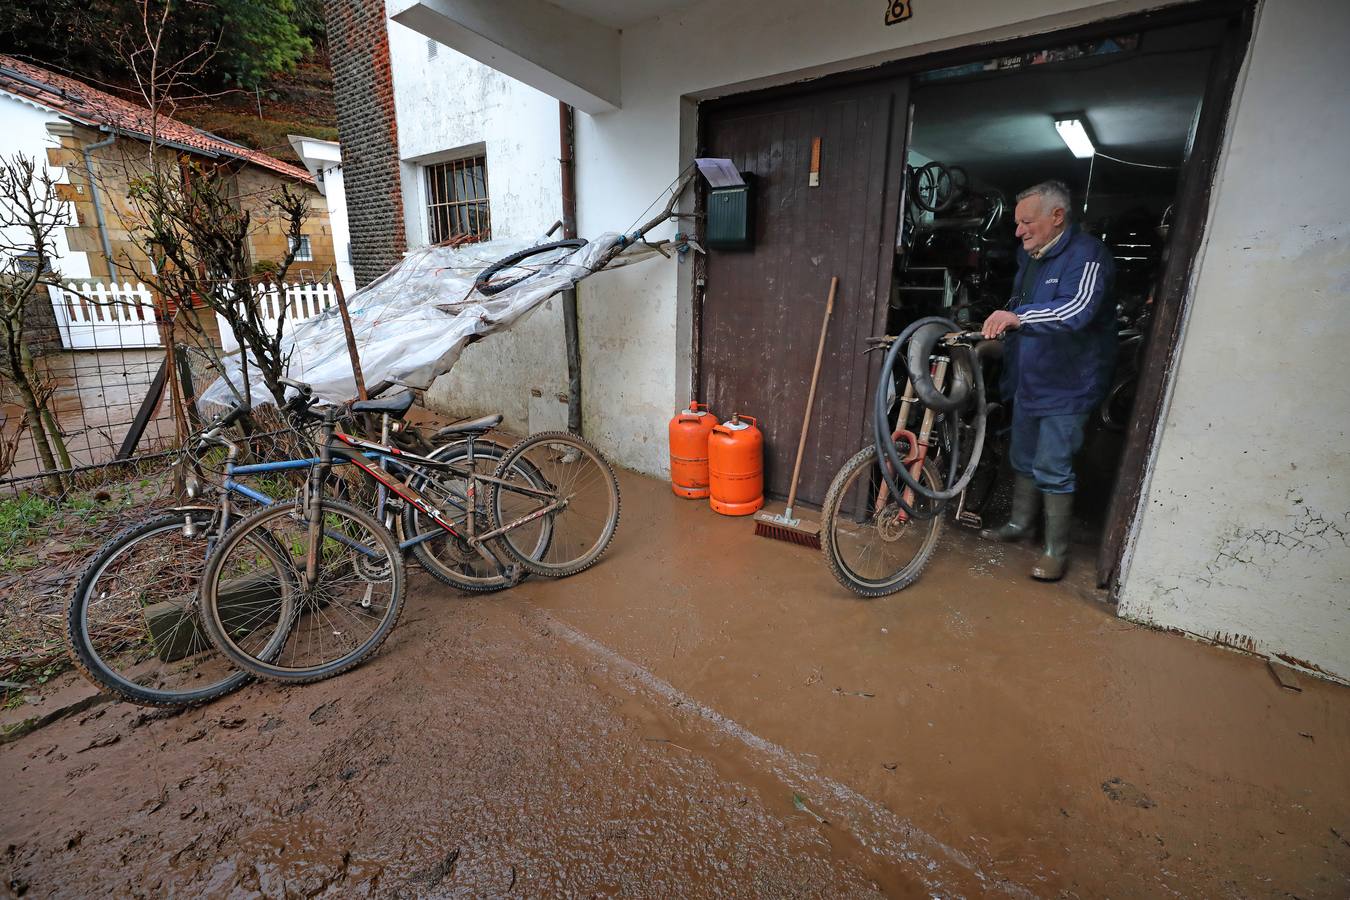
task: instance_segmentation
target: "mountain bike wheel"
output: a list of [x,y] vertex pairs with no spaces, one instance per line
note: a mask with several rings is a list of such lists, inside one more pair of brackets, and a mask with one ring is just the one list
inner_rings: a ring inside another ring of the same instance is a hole
[[304,577],[309,543],[307,510],[303,504],[278,504],[251,514],[229,530],[208,562],[202,585],[202,616],[212,641],[235,663],[258,677],[294,683],[318,681],[350,669],[375,652],[396,624],[402,607],[404,569],[396,539],[366,511],[322,498],[322,530],[318,548],[319,565],[316,583],[306,586]]
[[213,511],[204,509],[158,516],[125,529],[106,543],[85,567],[67,609],[66,624],[69,651],[79,670],[93,682],[134,703],[150,706],[174,706],[201,703],[226,695],[250,679],[215,648],[203,631],[197,592],[207,563]]
[[[564,432],[546,432],[528,437],[511,448],[493,475],[506,484],[493,483],[489,502],[490,522],[493,529],[515,524],[498,539],[514,560],[529,572],[548,577],[570,576],[593,565],[609,545],[617,528],[620,511],[618,480],[610,466],[593,446],[580,437]],[[523,473],[538,473],[548,487],[543,491],[530,484]],[[552,533],[540,554],[541,536],[546,528]]]
[[[822,508],[822,551],[831,572],[841,585],[864,597],[880,597],[900,591],[916,579],[931,558],[942,528],[942,515],[917,520],[903,516],[900,507],[890,495],[878,508],[879,489],[884,482],[878,469],[876,447],[867,447],[847,461],[832,481]],[[925,486],[935,490],[940,489],[941,481],[931,460],[924,463],[920,479]],[[917,495],[912,505],[921,512],[931,509],[932,501]]]
[[[512,586],[518,580],[490,564],[464,539],[444,532],[431,518],[408,503],[403,512],[403,533],[406,540],[433,530],[439,535],[413,545],[412,553],[428,572],[442,582],[465,592],[490,592]],[[416,467],[407,482],[429,498],[437,508],[450,517],[460,532],[467,532],[469,482],[465,474],[452,470]],[[486,476],[492,474],[508,451],[499,445],[475,442],[473,470]],[[429,456],[433,459],[456,464],[467,473],[467,445],[459,443],[440,447]],[[484,534],[490,529],[488,507],[490,492],[484,483],[481,496],[475,496],[475,531]],[[541,490],[548,490],[547,482],[522,461],[518,473],[525,482]],[[540,528],[532,555],[541,557],[547,548],[553,529]]]

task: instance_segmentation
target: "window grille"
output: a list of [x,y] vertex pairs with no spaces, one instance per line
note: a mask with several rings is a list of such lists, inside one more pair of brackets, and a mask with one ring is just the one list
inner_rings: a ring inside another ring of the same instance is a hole
[[436,40],[428,38],[426,44],[426,52],[428,61],[436,58],[438,54],[438,43]]
[[313,259],[310,237],[307,235],[301,235],[298,240],[298,246],[295,238],[287,238],[291,249],[295,251],[294,261],[312,261]]
[[483,155],[426,166],[429,235],[431,243],[436,244],[457,236],[470,235],[474,241],[491,239],[491,232],[486,160]]

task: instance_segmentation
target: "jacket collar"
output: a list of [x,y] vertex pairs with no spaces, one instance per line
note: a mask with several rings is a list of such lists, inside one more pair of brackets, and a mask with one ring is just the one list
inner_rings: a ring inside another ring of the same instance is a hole
[[1063,253],[1079,230],[1079,226],[1075,223],[1070,223],[1055,243],[1041,258],[1042,262],[1055,257]]

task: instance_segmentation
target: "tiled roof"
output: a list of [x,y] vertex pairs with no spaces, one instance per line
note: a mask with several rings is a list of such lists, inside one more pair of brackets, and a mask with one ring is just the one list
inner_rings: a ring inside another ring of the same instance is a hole
[[71,120],[95,127],[105,126],[140,137],[148,137],[153,130],[160,140],[211,156],[224,156],[241,160],[282,175],[312,184],[314,180],[306,170],[262,153],[224,139],[164,115],[153,117],[150,109],[47,69],[0,54],[0,90],[44,106]]

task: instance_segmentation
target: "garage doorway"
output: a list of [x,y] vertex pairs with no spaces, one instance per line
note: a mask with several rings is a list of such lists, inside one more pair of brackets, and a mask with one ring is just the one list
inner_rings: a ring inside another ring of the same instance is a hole
[[[1252,4],[1243,0],[1209,0],[1064,32],[894,64],[885,68],[708,104],[701,111],[702,155],[730,156],[744,169],[789,172],[804,185],[783,194],[761,191],[756,249],[746,253],[712,252],[700,272],[706,279],[703,304],[696,313],[696,388],[721,413],[766,411],[766,477],[769,496],[786,495],[796,441],[819,318],[794,308],[796,302],[818,310],[824,290],[801,278],[802,247],[791,247],[791,232],[806,219],[792,204],[808,200],[806,150],[785,119],[771,124],[772,110],[826,103],[829,93],[880,91],[891,97],[889,154],[883,164],[867,163],[875,178],[836,215],[864,215],[861,220],[836,222],[836,231],[853,232],[847,251],[876,252],[877,290],[854,284],[849,324],[831,326],[827,355],[812,431],[830,421],[808,448],[802,498],[817,504],[839,464],[867,442],[869,401],[876,384],[875,362],[862,357],[867,334],[893,333],[921,315],[939,313],[974,323],[1006,302],[1016,266],[1012,213],[1016,192],[1048,177],[1069,182],[1079,223],[1108,243],[1120,272],[1116,291],[1122,350],[1109,405],[1097,415],[1080,467],[1079,541],[1096,547],[1098,583],[1112,583],[1138,502],[1183,315],[1189,273],[1201,242],[1215,165],[1235,84],[1251,33]],[[960,187],[940,210],[916,208],[914,172],[927,166]],[[1093,141],[1093,151],[1080,160],[1061,137],[1054,123],[1076,118]],[[995,522],[1004,514],[994,490],[982,512]],[[839,268],[846,251],[833,244],[824,266]],[[883,209],[881,227],[870,226],[871,209]],[[854,154],[872,160],[866,142]]]

